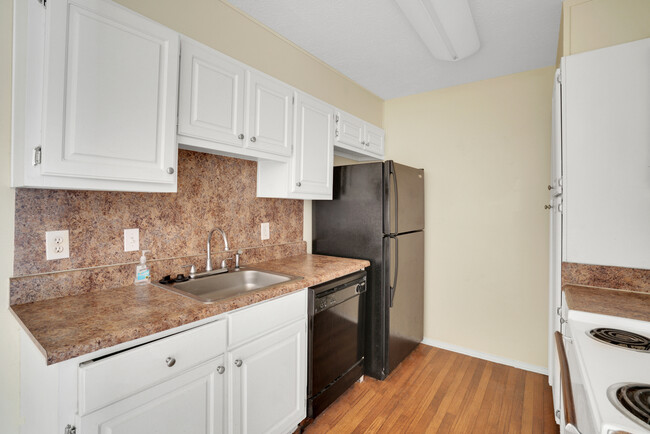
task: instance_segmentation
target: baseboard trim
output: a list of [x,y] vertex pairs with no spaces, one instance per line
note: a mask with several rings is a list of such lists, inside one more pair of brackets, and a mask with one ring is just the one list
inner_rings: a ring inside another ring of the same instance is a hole
[[510,359],[482,352],[448,343],[428,338],[423,338],[422,343],[426,345],[462,354],[481,359],[500,364],[509,366],[528,371],[544,375],[548,375],[548,370],[547,368],[518,361],[513,359]]

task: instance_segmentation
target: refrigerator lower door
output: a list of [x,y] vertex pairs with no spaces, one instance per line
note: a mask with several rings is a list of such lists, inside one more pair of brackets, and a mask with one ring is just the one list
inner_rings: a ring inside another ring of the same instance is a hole
[[386,296],[388,327],[388,372],[392,372],[397,366],[423,339],[424,291],[424,232],[420,231],[386,238],[384,243],[385,247],[386,269],[388,276],[385,280],[387,285]]
[[384,191],[386,195],[384,202],[384,234],[395,234],[423,230],[424,226],[424,170],[410,167],[389,161],[384,165],[384,180],[385,184]]

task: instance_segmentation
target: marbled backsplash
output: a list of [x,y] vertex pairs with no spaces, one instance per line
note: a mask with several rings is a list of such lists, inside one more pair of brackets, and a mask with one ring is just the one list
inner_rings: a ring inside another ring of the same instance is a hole
[[[131,284],[140,252],[124,252],[123,229],[140,228],[140,248],[149,250],[153,277],[184,271],[182,265],[194,263],[200,271],[205,268],[206,240],[211,228],[220,227],[226,232],[231,250],[244,249],[242,264],[257,262],[304,253],[306,248],[303,238],[303,200],[256,198],[256,162],[196,152],[180,150],[178,168],[178,193],[140,193],[29,189],[16,189],[14,278],[11,283],[11,303],[15,304]],[[70,259],[47,261],[45,253],[45,231],[68,229],[70,233]],[[214,234],[213,243],[214,264],[231,254],[222,253],[223,243],[220,234]],[[270,222],[270,240],[260,241],[260,226],[262,222]],[[105,267],[100,269],[82,270],[89,267]]]
[[582,285],[633,291],[650,293],[650,270],[608,266],[593,265],[563,262],[562,265],[562,285]]

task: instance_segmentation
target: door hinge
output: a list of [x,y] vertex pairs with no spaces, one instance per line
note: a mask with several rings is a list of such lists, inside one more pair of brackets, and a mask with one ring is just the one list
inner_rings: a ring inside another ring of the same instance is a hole
[[562,75],[561,70],[557,75],[556,79],[559,84],[562,84]]
[[339,123],[339,114],[336,114],[335,118],[335,122],[338,123]]
[[292,96],[292,104],[296,105],[295,104],[295,96]]
[[339,130],[338,127],[335,131],[335,137],[337,137],[338,139],[339,135]]
[[33,166],[36,166],[41,164],[42,160],[42,151],[41,146],[38,146],[34,148],[33,153],[33,157],[32,162]]
[[37,0],[39,3],[40,4],[44,7],[46,7],[47,0]]
[[76,434],[76,427],[69,424],[65,427],[64,434]]

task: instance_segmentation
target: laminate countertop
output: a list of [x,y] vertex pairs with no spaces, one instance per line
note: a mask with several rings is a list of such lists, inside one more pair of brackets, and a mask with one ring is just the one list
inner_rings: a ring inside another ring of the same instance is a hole
[[56,298],[11,306],[12,312],[44,355],[49,365],[150,335],[283,295],[361,270],[370,265],[367,260],[363,260],[305,254],[250,265],[254,268],[301,277],[300,279],[253,291],[209,304],[205,304],[150,284],[91,292],[80,295]]
[[650,321],[650,293],[631,291],[576,285],[565,285],[563,289],[569,309],[645,321]]

